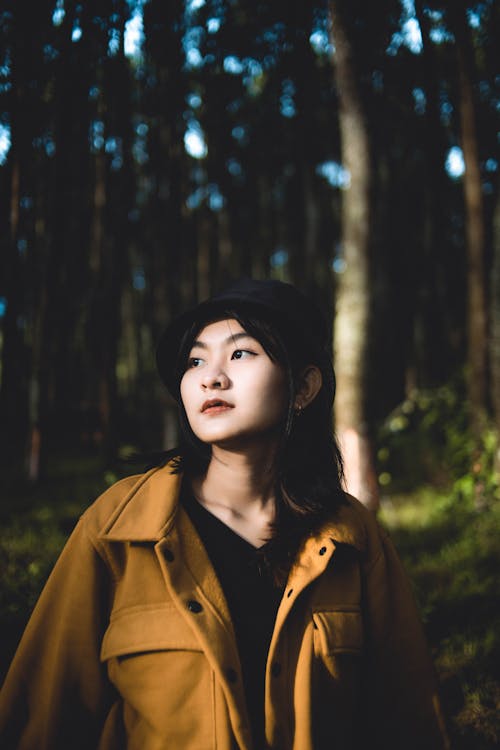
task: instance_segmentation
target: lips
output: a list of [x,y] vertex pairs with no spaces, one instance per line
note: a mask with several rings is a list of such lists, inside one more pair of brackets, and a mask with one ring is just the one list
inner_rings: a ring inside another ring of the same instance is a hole
[[211,399],[204,402],[201,409],[201,413],[219,413],[227,410],[233,408],[233,405],[228,403],[221,399]]

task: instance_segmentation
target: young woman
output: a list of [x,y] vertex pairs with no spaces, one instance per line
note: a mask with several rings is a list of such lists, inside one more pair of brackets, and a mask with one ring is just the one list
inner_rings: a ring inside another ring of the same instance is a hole
[[275,281],[244,280],[177,319],[165,332],[158,349],[159,374],[179,403],[183,438],[180,447],[147,473],[122,480],[109,489],[82,516],[41,595],[6,680],[1,707],[2,747],[36,750],[62,748],[158,750],[326,750],[369,747],[399,750],[446,747],[432,670],[409,586],[389,540],[370,513],[342,490],[340,456],[331,429],[335,381],[326,346],[327,330],[315,307],[292,286]]

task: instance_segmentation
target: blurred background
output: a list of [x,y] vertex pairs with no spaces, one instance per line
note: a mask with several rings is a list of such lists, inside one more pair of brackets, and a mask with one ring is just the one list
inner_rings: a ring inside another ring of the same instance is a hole
[[492,2],[393,0],[366,3],[361,0],[80,0],[0,0],[0,474],[2,671],[6,667],[36,597],[78,515],[104,489],[122,475],[143,470],[126,457],[176,445],[176,410],[155,373],[154,348],[160,332],[172,317],[241,275],[288,280],[315,298],[330,323],[338,386],[334,425],[344,448],[348,487],[379,514],[397,544],[413,582],[437,668],[454,748],[494,748],[500,740],[500,607],[498,591],[500,376],[500,4]]

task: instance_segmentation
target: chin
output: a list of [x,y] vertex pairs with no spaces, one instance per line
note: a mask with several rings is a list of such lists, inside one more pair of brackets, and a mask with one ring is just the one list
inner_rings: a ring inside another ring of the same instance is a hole
[[227,447],[234,443],[248,442],[248,439],[241,435],[224,433],[222,432],[218,433],[214,433],[208,434],[198,434],[197,437],[203,442],[207,444],[223,447]]
[[266,450],[272,444],[278,444],[280,437],[280,432],[277,430],[271,430],[248,433],[249,432],[227,433],[205,439],[199,438],[203,441],[213,446],[224,450],[237,452],[250,451],[266,446]]

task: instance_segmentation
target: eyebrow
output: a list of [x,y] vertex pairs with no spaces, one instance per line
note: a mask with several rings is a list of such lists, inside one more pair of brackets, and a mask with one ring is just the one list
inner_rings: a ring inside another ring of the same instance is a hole
[[[225,345],[236,342],[244,338],[249,338],[255,340],[255,338],[246,332],[240,332],[238,333],[232,334],[225,339],[222,343]],[[209,348],[207,344],[200,340],[195,340],[192,345],[190,349],[196,348],[200,348],[205,350]]]

